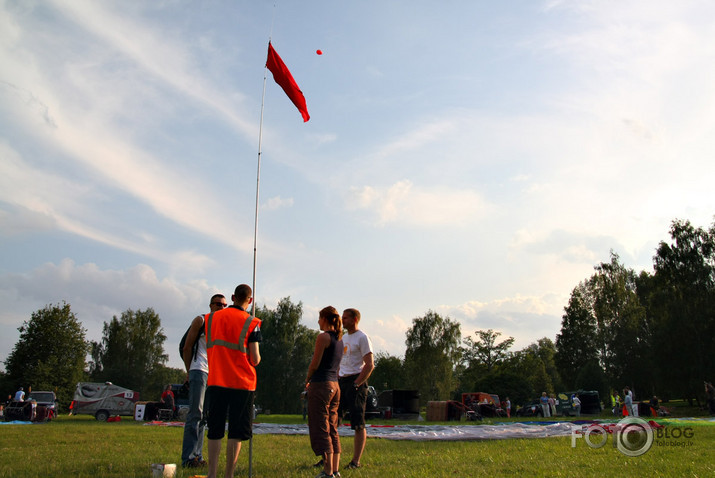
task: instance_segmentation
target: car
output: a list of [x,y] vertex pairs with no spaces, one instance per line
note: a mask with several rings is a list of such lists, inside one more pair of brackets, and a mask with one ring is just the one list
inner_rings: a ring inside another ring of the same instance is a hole
[[22,421],[36,422],[49,421],[57,416],[57,401],[54,392],[50,391],[34,391],[26,396],[24,401],[10,401],[4,411],[4,419],[6,422],[15,420]]
[[543,411],[539,399],[535,399],[520,407],[516,411],[515,415],[521,417],[543,417]]
[[575,395],[578,395],[581,402],[580,414],[599,414],[602,410],[600,401],[599,392],[594,390],[585,390],[581,389],[573,391],[562,392],[557,395],[556,411],[564,416],[575,416],[576,412],[573,406],[573,402],[571,398]]
[[[52,391],[31,391],[25,401],[35,401],[37,405],[37,413],[41,417],[44,412],[46,421],[49,421],[57,416],[57,399],[55,393]],[[43,412],[41,407],[43,407],[45,411]]]

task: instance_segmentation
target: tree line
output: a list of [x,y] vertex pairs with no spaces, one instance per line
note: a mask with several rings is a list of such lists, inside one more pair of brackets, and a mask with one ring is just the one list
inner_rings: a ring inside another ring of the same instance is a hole
[[[642,399],[655,395],[664,398],[683,398],[700,403],[704,380],[711,381],[715,375],[715,362],[711,359],[715,346],[715,224],[708,230],[693,227],[688,221],[675,221],[670,228],[671,243],[661,242],[655,252],[654,271],[637,273],[621,264],[618,255],[612,252],[610,261],[596,265],[594,274],[574,287],[563,313],[561,328],[554,341],[544,336],[521,350],[511,351],[514,339],[491,329],[474,331],[474,337],[463,337],[459,322],[432,311],[414,319],[406,334],[404,358],[379,351],[375,357],[375,369],[369,383],[379,390],[403,389],[418,390],[422,401],[460,399],[461,393],[481,391],[510,397],[513,404],[521,404],[542,394],[579,390],[598,390],[603,398],[627,385]],[[152,309],[128,310],[104,323],[102,339],[98,342],[85,340],[86,331],[67,303],[61,303],[38,310],[19,328],[20,338],[5,362],[6,372],[0,375],[0,390],[15,391],[19,385],[31,386],[36,390],[55,390],[62,406],[70,403],[77,381],[109,381],[140,392],[143,399],[157,399],[166,383],[182,383],[186,376],[185,370],[167,367],[168,356],[164,350],[165,335],[158,314]],[[298,413],[305,375],[318,331],[301,324],[303,304],[286,297],[273,310],[264,305],[255,311],[262,322],[262,361],[258,368],[257,404],[274,413]]]
[[637,399],[646,400],[655,395],[663,399],[681,398],[701,405],[704,397],[703,381],[712,381],[715,376],[715,243],[715,223],[708,229],[694,227],[689,221],[676,220],[671,223],[669,242],[660,241],[653,259],[653,272],[636,272],[622,264],[618,255],[611,252],[610,261],[598,264],[593,275],[579,283],[573,290],[563,313],[561,328],[554,342],[545,336],[520,351],[509,351],[514,342],[512,337],[499,341],[499,333],[492,330],[476,330],[474,339],[461,336],[459,323],[430,311],[424,317],[416,318],[407,333],[405,359],[378,353],[372,383],[383,388],[414,388],[420,391],[423,403],[429,400],[460,399],[462,392],[481,391],[510,397],[513,403],[520,403],[539,396],[541,392],[554,393],[580,390],[598,390],[603,401],[626,386],[635,391]]

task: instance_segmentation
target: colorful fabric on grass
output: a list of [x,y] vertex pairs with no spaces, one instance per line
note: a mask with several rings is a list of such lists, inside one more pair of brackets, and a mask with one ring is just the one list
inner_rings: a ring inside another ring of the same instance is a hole
[[149,421],[144,423],[145,426],[155,426],[176,427],[184,427],[184,422],[179,421],[175,422],[153,421]]
[[[367,426],[366,430],[369,437],[396,440],[427,441],[461,441],[524,438],[539,438],[563,436],[570,436],[573,429],[580,429],[580,425],[576,425],[569,422],[558,422],[544,425],[514,423],[503,425],[462,425],[456,426],[432,425]],[[254,434],[287,434],[308,435],[307,425],[292,425],[261,423],[256,423],[253,430]],[[348,426],[343,426],[338,429],[340,436],[354,436],[354,431]]]

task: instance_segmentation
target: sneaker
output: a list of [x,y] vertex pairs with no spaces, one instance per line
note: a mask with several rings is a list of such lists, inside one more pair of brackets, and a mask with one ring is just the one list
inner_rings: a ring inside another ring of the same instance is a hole
[[187,468],[199,468],[207,465],[207,462],[200,458],[196,457],[195,457],[191,459],[186,461],[187,462],[182,463],[182,467]]
[[323,459],[319,459],[321,460],[313,465],[315,467],[323,467],[324,464]]
[[339,471],[335,471],[337,472],[334,472],[333,477],[336,478],[341,478],[341,475]]
[[361,465],[356,463],[352,461],[351,461],[346,465],[345,469],[356,469],[361,467]]
[[314,478],[332,478],[336,475],[331,474],[327,474],[323,471],[322,471]]

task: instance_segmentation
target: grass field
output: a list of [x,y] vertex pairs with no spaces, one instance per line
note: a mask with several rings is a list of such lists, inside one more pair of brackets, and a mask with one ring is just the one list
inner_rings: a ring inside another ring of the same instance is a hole
[[[715,424],[704,422],[681,422],[666,428],[673,431],[678,427],[678,438],[657,441],[648,452],[638,457],[628,457],[613,448],[610,436],[606,446],[595,450],[579,439],[573,449],[570,437],[449,442],[444,441],[416,442],[369,438],[361,470],[341,470],[342,477],[450,477],[454,476],[595,477],[625,476],[631,477],[715,477]],[[127,417],[116,423],[103,423],[86,416],[74,417],[62,416],[52,422],[44,424],[0,426],[0,477],[151,477],[151,463],[179,463],[183,428],[146,426]],[[253,477],[314,477],[319,470],[311,466],[316,460],[311,451],[307,436],[256,435],[253,440]],[[258,421],[280,423],[301,423],[300,417],[280,415],[268,416],[260,415]],[[248,476],[248,441],[240,454],[236,476]],[[349,461],[353,445],[351,436],[342,439],[344,465]],[[179,469],[176,477],[191,477],[195,472]],[[406,424],[394,420],[371,423]],[[681,435],[687,427],[690,438],[686,440]],[[443,424],[459,425],[458,421]]]

